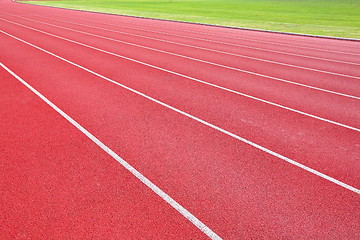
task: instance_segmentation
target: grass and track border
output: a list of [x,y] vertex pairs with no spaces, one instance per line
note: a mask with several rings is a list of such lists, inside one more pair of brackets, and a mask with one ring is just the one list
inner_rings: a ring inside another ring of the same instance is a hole
[[[34,6],[53,8],[68,10],[78,11],[83,12],[103,14],[109,15],[126,17],[133,18],[147,19],[163,21],[192,24],[199,25],[217,27],[223,28],[243,30],[260,32],[280,34],[297,36],[328,39],[339,40],[344,40],[349,41],[360,42],[360,39],[354,38],[337,37],[333,36],[319,35],[311,34],[297,33],[278,31],[260,29],[240,27],[221,25],[205,23],[202,23],[186,21],[166,19],[147,17],[130,15],[115,13],[111,13],[95,11],[79,9],[68,8],[62,7],[50,6],[38,4],[32,4],[30,0],[21,0],[23,1],[11,0],[15,3],[26,4]],[[40,1],[35,1],[38,2]]]

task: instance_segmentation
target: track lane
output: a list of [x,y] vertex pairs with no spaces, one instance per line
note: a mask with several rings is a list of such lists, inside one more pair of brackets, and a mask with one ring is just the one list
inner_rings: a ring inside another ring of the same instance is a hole
[[[76,119],[106,142],[148,175],[158,184],[166,186],[167,190],[203,219],[219,231],[220,236],[224,235],[229,238],[246,237],[259,237],[265,234],[269,236],[287,236],[295,234],[304,236],[329,237],[339,234],[343,236],[357,236],[353,229],[357,228],[357,207],[358,196],[335,186],[268,156],[259,153],[253,149],[230,139],[224,139],[223,135],[209,130],[174,114],[118,88],[90,76],[30,48],[18,45],[15,52],[26,52],[35,60],[24,66],[24,60],[9,58],[8,62],[23,75],[32,76],[32,82],[50,98],[55,100],[60,106],[75,115]],[[52,63],[52,71],[60,73],[55,75],[49,74],[41,65]],[[307,184],[315,180],[316,184]],[[121,125],[117,124],[121,118]]]
[[208,239],[186,219],[109,156],[85,136],[17,80],[0,67],[1,97],[0,115],[3,117],[0,126],[1,166],[0,170],[1,182],[1,192],[0,205],[1,211],[0,222],[2,226],[0,233],[1,239],[13,239],[24,238],[28,239],[51,238],[55,239],[74,238],[90,239],[97,238],[120,238],[125,239],[146,237],[151,238],[193,238]]
[[[191,84],[189,90],[183,91],[184,86],[181,81],[178,90],[169,91],[168,84],[177,84],[175,76],[170,79],[165,77],[163,73],[158,73],[134,64],[127,65],[123,69],[133,69],[133,76],[129,71],[125,75],[117,75],[118,63],[114,65],[115,60],[111,55],[106,64],[106,72],[101,68],[108,56],[100,55],[92,58],[92,69],[109,76],[109,71],[116,75],[110,76],[116,79],[121,79],[121,81],[145,92],[160,99],[164,99],[172,105],[178,106],[180,109],[189,108],[190,112],[205,119],[210,119],[216,125],[223,126],[230,131],[245,137],[254,142],[281,153],[309,166],[321,170],[326,165],[326,173],[353,185],[359,182],[356,175],[358,161],[357,157],[358,145],[356,140],[359,133],[351,131],[345,134],[344,130],[323,123],[293,114],[261,104],[246,100],[246,105],[236,106],[241,99],[236,96],[231,95],[228,101],[229,109],[224,109],[223,101],[217,101],[219,105],[214,105],[214,99],[222,99],[229,94],[219,93],[219,90],[210,88],[206,94],[202,93],[203,87],[196,84]],[[87,66],[89,55],[88,48],[81,55],[81,45],[80,48],[75,48],[77,53],[76,61]],[[54,50],[58,48],[62,55],[67,45],[52,40],[50,49]],[[70,42],[66,57],[73,59],[73,46]],[[338,158],[339,151],[348,156],[340,164]],[[133,78],[138,80],[139,76],[150,76],[145,80],[134,82]],[[244,109],[254,109],[254,113],[248,110],[244,113]],[[329,148],[329,145],[339,146],[336,148]],[[208,96],[204,100],[198,96]],[[165,92],[160,92],[161,88],[165,88]],[[279,124],[279,119],[283,119],[283,123]],[[290,122],[299,124],[289,125]],[[334,133],[338,136],[335,140]],[[265,116],[271,116],[268,120]],[[317,136],[313,132],[319,132]],[[49,42],[45,40],[45,45]],[[239,122],[244,123],[239,126]],[[322,130],[321,134],[318,129]]]

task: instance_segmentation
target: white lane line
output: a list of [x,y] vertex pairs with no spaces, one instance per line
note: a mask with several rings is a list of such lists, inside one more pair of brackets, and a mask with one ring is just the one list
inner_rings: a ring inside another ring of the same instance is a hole
[[[307,113],[288,107],[275,103],[253,96],[220,86],[195,78],[182,74],[165,69],[149,64],[136,60],[123,56],[104,50],[88,45],[72,40],[68,39],[39,30],[30,27],[24,26],[25,27],[45,34],[54,37],[73,43],[101,52],[117,57],[137,63],[162,71],[175,75],[197,82],[223,90],[232,93],[245,97],[281,108],[287,110],[309,117],[329,123],[355,131],[360,132],[359,128],[354,127],[334,121],[314,115]],[[350,96],[356,99],[360,99],[359,97]],[[15,23],[13,23],[19,25],[24,25]],[[1,17],[0,20],[4,20]],[[1,32],[6,33],[0,30]],[[15,36],[10,35],[13,37]]]
[[204,224],[187,210],[178,203],[158,187],[138,171],[103,143],[97,138],[93,135],[77,122],[59,108],[53,103],[35,89],[25,81],[0,62],[1,67],[2,67],[13,76],[28,88],[50,106],[79,130],[95,143],[107,153],[117,161],[125,168],[148,187],[169,204],[174,208],[182,215],[208,236],[212,239],[221,239],[217,234]]
[[[339,54],[351,55],[360,56],[360,54],[356,53],[347,52],[330,50],[328,49],[317,48],[302,46],[293,45],[280,43],[277,43],[265,41],[255,39],[243,38],[226,36],[206,33],[188,30],[179,29],[175,29],[171,28],[171,30],[176,30],[185,32],[189,32],[193,33],[219,37],[223,38],[227,38],[239,40],[244,40],[249,41],[258,42],[275,45],[305,49],[321,51],[334,53]],[[163,28],[161,29],[169,30],[169,28],[162,27],[151,25],[143,24],[135,23],[137,24],[131,23],[129,24],[134,25],[138,25],[146,27]],[[97,23],[110,26],[124,27],[128,27],[124,25],[105,23],[95,22]],[[46,17],[38,15],[26,13],[20,13],[23,14],[27,14],[27,15],[56,20],[55,18]],[[341,45],[335,44],[337,45],[331,44],[331,46],[343,47]],[[311,42],[305,41],[300,41],[307,44]],[[79,21],[79,19],[75,18],[69,18],[71,19]],[[134,28],[131,29],[136,29],[144,31],[144,29]],[[94,22],[86,20],[89,22],[95,23]]]
[[250,141],[226,130],[205,121],[190,114],[169,105],[151,97],[143,93],[133,89],[115,81],[82,66],[48,51],[26,41],[16,37],[4,31],[0,30],[0,31],[6,35],[24,43],[46,53],[70,64],[79,68],[96,76],[114,84],[130,91],[147,99],[167,108],[196,121],[236,139],[243,142],[269,154],[285,161],[304,170],[314,174],[320,177],[336,184],[360,195],[360,190],[331,177],[318,171],[308,167],[302,164],[288,158],[280,154],[266,148]]
[[[331,72],[318,69],[311,68],[305,67],[273,61],[259,58],[252,57],[245,55],[238,54],[212,49],[191,45],[161,39],[135,34],[123,32],[105,28],[96,27],[84,24],[81,24],[73,22],[61,20],[54,18],[40,16],[36,16],[42,18],[55,20],[56,21],[88,27],[117,33],[129,35],[159,41],[190,47],[219,53],[240,57],[246,58],[254,60],[266,62],[297,68],[303,69],[311,71],[316,71],[328,74],[332,74],[341,76],[359,78],[360,80],[360,77]],[[360,66],[360,63],[356,63],[325,58],[310,56],[291,53],[276,51],[276,53],[283,54],[300,57],[307,58],[324,61],[351,65]],[[28,18],[13,14],[5,13],[5,14],[25,19],[45,24],[52,25],[52,24],[47,23]],[[268,51],[274,51],[276,50],[271,50],[260,48],[256,48],[257,50]],[[117,25],[117,27],[122,27],[124,28],[137,29],[125,26]],[[52,26],[60,27],[56,25]],[[185,37],[187,36],[182,36]],[[241,46],[243,45],[238,45]]]

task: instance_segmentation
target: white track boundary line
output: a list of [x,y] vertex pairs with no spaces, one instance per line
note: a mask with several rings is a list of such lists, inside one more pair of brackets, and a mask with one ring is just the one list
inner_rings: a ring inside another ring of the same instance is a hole
[[[293,45],[280,43],[277,43],[265,41],[255,39],[243,38],[233,37],[206,33],[194,31],[179,29],[170,29],[172,30],[176,30],[185,32],[189,32],[199,34],[218,37],[234,39],[239,40],[244,40],[248,41],[265,43],[275,45],[291,47],[306,49],[313,50],[328,52],[340,54],[351,55],[360,56],[360,54],[347,52],[337,51],[319,48],[308,47],[304,46]],[[147,27],[161,28],[167,30],[169,30],[169,28],[161,27],[152,25],[142,24],[135,24],[131,23],[131,25],[137,25]],[[127,27],[127,26],[115,24],[110,23],[96,22],[105,25],[112,26],[116,26]],[[38,17],[52,19],[57,20],[54,18],[46,17],[34,14],[24,13],[20,13]],[[331,44],[331,46],[337,47],[341,47],[341,45],[335,44],[337,45]],[[300,41],[303,43],[309,44],[311,42],[305,41]],[[80,19],[74,18],[73,17],[69,19],[78,20]],[[92,21],[87,21],[90,22],[95,23]],[[139,28],[131,28],[133,29],[137,29]],[[140,30],[144,30],[145,29],[138,29]],[[239,29],[242,30],[247,30],[245,29]],[[126,17],[130,17],[132,16],[128,16]],[[154,20],[158,20],[160,19],[156,19]],[[95,13],[97,12],[92,12]]]
[[[47,19],[51,19],[56,21],[88,27],[112,32],[134,36],[149,39],[170,43],[190,47],[225,54],[260,61],[292,67],[297,68],[313,71],[321,72],[327,74],[332,74],[347,77],[351,77],[360,79],[360,77],[331,72],[323,70],[299,66],[296,65],[283,63],[270,60],[262,59],[234,53],[212,49],[202,47],[198,46],[185,44],[166,40],[159,39],[141,35],[129,33],[119,31],[105,28],[96,27],[84,24],[74,23],[75,22],[66,21],[48,17],[38,16],[39,17]],[[318,60],[338,63],[351,65],[360,66],[360,63],[356,63],[337,60],[318,57],[304,55],[291,53],[272,50],[265,49],[261,48],[254,48],[257,50],[266,51],[273,51],[279,54],[284,54],[293,56],[313,59]],[[51,24],[28,18],[8,13],[3,13],[5,14],[41,23],[55,26],[60,27],[56,25]],[[138,29],[125,26],[118,25],[117,27],[121,27],[133,29]],[[187,36],[180,36],[186,38],[192,38]],[[245,46],[245,48],[253,48],[255,47],[251,47]],[[150,30],[140,29],[139,30],[149,31]],[[169,34],[160,32],[158,33],[165,34]],[[243,46],[242,44],[238,46]]]
[[46,53],[70,64],[114,84],[130,91],[149,100],[158,104],[174,111],[180,114],[221,132],[227,135],[256,148],[271,155],[283,160],[304,170],[314,174],[320,177],[336,184],[360,195],[360,190],[331,177],[318,171],[304,165],[288,158],[280,154],[266,148],[250,141],[226,130],[205,121],[190,114],[169,105],[138,91],[117,82],[102,75],[84,67],[68,60],[57,55],[25,41],[1,30],[0,31],[8,36],[26,44]]
[[187,210],[178,203],[158,187],[138,171],[103,143],[97,138],[93,135],[77,122],[59,108],[53,103],[35,89],[21,78],[0,62],[1,67],[2,67],[14,77],[39,97],[68,121],[84,134],[102,149],[117,161],[143,183],[175,209],[182,215],[191,222],[205,234],[212,239],[221,239],[217,234],[199,220]]
[[[25,26],[25,27],[57,38],[89,48],[98,51],[117,57],[137,63],[162,71],[175,75],[197,82],[223,90],[232,93],[245,97],[258,101],[274,106],[287,110],[309,117],[329,123],[355,131],[360,132],[359,128],[354,127],[334,121],[314,115],[307,113],[288,107],[275,103],[256,97],[243,93],[230,89],[223,87],[195,78],[182,74],[165,69],[149,64],[136,60],[126,57],[110,52],[88,45],[81,43],[55,35]],[[351,98],[360,99],[360,98],[352,96]],[[0,32],[11,35],[5,32],[0,30]],[[4,20],[1,17],[0,20]],[[15,23],[13,24],[23,25]],[[21,40],[27,43],[29,43],[25,41]],[[44,50],[39,47],[39,49]]]

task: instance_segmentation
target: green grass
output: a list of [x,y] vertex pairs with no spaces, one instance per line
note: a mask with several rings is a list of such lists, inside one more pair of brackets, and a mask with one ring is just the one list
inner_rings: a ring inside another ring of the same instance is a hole
[[103,12],[166,19],[223,25],[250,28],[297,33],[311,34],[352,38],[360,39],[360,0],[231,0],[132,0],[66,0],[64,1],[32,1],[31,3],[36,4]]

